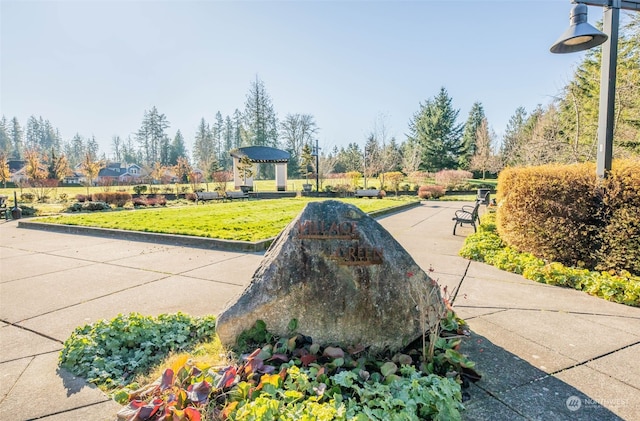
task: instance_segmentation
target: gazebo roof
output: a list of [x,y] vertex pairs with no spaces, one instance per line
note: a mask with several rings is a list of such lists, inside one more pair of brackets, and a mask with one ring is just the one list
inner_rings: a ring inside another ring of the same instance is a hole
[[287,163],[291,155],[288,152],[275,148],[263,146],[250,146],[240,148],[230,151],[230,155],[236,158],[241,158],[247,155],[251,161],[257,163]]

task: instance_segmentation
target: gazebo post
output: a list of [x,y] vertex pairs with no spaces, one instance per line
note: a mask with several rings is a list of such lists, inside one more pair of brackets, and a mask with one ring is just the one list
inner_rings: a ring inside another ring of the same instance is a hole
[[286,191],[287,177],[287,163],[276,163],[276,187],[277,191]]

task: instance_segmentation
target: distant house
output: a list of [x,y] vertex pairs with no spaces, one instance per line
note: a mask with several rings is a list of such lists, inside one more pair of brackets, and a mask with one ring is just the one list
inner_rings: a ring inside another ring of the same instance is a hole
[[140,181],[140,178],[144,176],[144,173],[141,167],[136,164],[129,164],[117,162],[108,162],[105,168],[101,169],[95,181],[98,184],[116,184],[124,183],[122,184],[136,183]]
[[28,177],[26,173],[26,168],[27,167],[23,166],[21,168],[12,172],[10,171],[10,181],[16,184],[18,184],[22,182],[28,181]]
[[63,180],[62,179],[63,184],[74,185],[79,185],[83,183],[84,179],[84,177],[82,173],[76,170],[73,170],[66,174]]
[[26,162],[22,160],[11,159],[7,161],[10,173],[13,173],[20,170],[21,169],[25,166]]

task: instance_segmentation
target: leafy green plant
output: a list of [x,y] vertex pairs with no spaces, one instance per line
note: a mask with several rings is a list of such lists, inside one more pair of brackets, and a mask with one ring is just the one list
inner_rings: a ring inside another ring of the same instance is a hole
[[222,413],[224,419],[235,420],[284,419],[327,420],[422,420],[426,419],[443,420],[459,420],[462,408],[460,386],[453,380],[432,375],[423,375],[410,366],[403,366],[389,383],[384,383],[372,380],[366,380],[357,372],[345,370],[330,376],[322,374],[318,375],[315,370],[294,366],[287,368],[284,378],[278,374],[262,376],[260,382],[253,391],[246,394],[241,393],[252,388],[247,382],[238,385],[239,392]]
[[215,317],[210,316],[194,318],[182,313],[161,315],[156,318],[133,313],[127,315],[120,315],[109,321],[103,320],[77,328],[65,342],[59,357],[60,366],[104,388],[109,388],[126,384],[136,375],[145,372],[154,365],[159,363],[168,353],[190,348],[195,344],[211,337],[215,330]]
[[611,301],[632,306],[640,307],[640,276],[633,275],[627,271],[594,271],[584,268],[568,267],[558,262],[546,262],[529,253],[520,252],[513,248],[506,246],[497,233],[495,223],[495,214],[487,213],[481,218],[481,222],[478,232],[467,237],[464,244],[459,253],[463,257],[486,263],[507,271],[520,274],[528,279],[552,285],[574,288],[605,299]]
[[441,321],[443,337],[437,339],[435,345],[435,357],[427,363],[421,354],[420,347],[413,344],[393,356],[369,355],[363,347],[342,348],[330,346],[323,347],[312,343],[311,338],[293,332],[297,327],[297,320],[292,320],[288,326],[293,336],[277,338],[269,334],[263,321],[257,321],[254,327],[241,335],[242,343],[266,338],[272,340],[247,356],[239,368],[228,368],[227,379],[235,378],[239,381],[231,384],[228,393],[217,393],[218,410],[221,417],[233,420],[266,419],[277,415],[297,419],[306,416],[312,419],[457,419],[461,408],[460,385],[463,381],[463,375],[470,375],[473,380],[479,379],[472,362],[457,351],[466,324],[449,309]]

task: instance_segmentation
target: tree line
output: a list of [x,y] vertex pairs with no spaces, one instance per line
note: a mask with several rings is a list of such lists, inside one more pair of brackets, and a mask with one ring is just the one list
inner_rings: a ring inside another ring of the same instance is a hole
[[[144,167],[197,166],[207,175],[232,168],[229,151],[239,147],[256,145],[281,148],[292,154],[288,167],[290,177],[304,176],[310,172],[331,173],[361,172],[366,178],[389,172],[400,171],[406,174],[416,171],[436,172],[443,169],[462,169],[475,171],[483,177],[507,166],[537,165],[554,162],[564,163],[594,161],[596,156],[601,48],[589,50],[577,67],[571,79],[551,102],[529,111],[519,106],[511,117],[501,139],[497,138],[488,121],[481,101],[474,102],[465,121],[460,123],[459,110],[444,87],[434,96],[419,104],[415,114],[409,117],[406,137],[400,141],[389,135],[383,118],[379,118],[364,140],[355,138],[344,146],[318,151],[320,168],[315,168],[314,147],[320,129],[313,115],[304,113],[288,114],[280,120],[263,81],[257,78],[251,83],[243,111],[236,109],[232,115],[224,116],[218,111],[210,123],[203,117],[196,128],[191,153],[187,149],[187,141],[179,129],[170,138],[168,118],[155,107],[145,111],[140,127],[135,134],[124,139],[117,135],[112,138],[110,160],[139,164]],[[58,129],[41,117],[29,116],[24,131],[16,116],[9,120],[4,115],[0,121],[0,153],[4,159],[24,159],[29,151],[40,151],[50,164],[64,158],[72,168],[88,160],[107,160],[106,155],[100,153],[95,137],[86,138],[78,134],[67,141],[61,138]],[[640,156],[640,16],[630,16],[620,32],[614,142],[615,156]],[[271,177],[272,166],[260,166],[258,177]]]

